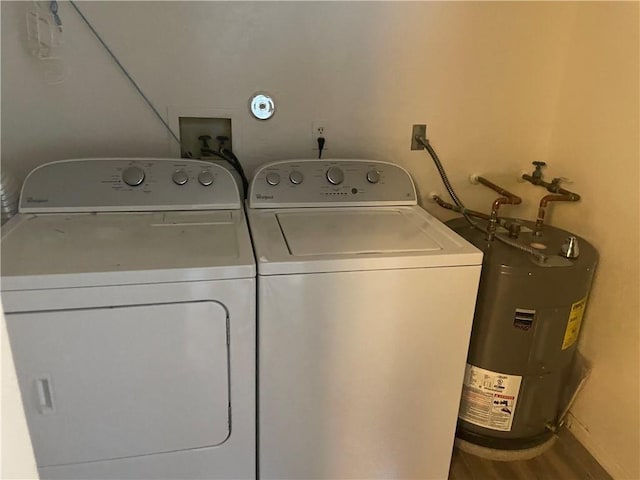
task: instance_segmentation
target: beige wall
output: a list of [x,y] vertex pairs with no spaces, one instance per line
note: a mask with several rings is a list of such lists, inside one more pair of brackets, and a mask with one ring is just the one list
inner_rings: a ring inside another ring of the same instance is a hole
[[640,450],[639,341],[640,329],[639,299],[639,224],[640,220],[638,186],[640,157],[639,90],[639,3],[614,4],[596,4],[580,5],[567,54],[548,161],[555,166],[566,168],[583,200],[578,208],[554,207],[553,222],[584,236],[598,247],[601,257],[585,319],[579,348],[593,364],[592,375],[573,409],[572,431],[616,478],[640,479],[639,454]]
[[[586,321],[581,347],[597,367],[574,413],[590,432],[582,436],[606,467],[622,476],[637,473],[637,460],[630,456],[639,424],[629,416],[638,409],[637,388],[630,379],[637,364],[637,266],[638,199],[634,188],[614,194],[614,182],[638,183],[637,124],[637,73],[637,14],[620,12],[621,6],[549,2],[478,3],[447,2],[257,2],[79,2],[81,8],[164,115],[170,106],[219,108],[234,113],[234,147],[248,170],[270,159],[312,157],[311,123],[322,119],[328,124],[327,157],[367,157],[398,162],[410,170],[423,197],[432,191],[444,192],[433,166],[424,153],[408,151],[412,123],[427,123],[429,134],[462,198],[473,208],[487,210],[494,195],[466,181],[469,173],[482,173],[537,201],[538,190],[514,180],[534,159],[550,162],[549,175],[573,177],[573,188],[584,196],[582,204],[553,207],[553,221],[592,240],[603,255]],[[24,42],[24,10],[29,3],[2,2],[2,165],[22,178],[32,167],[50,160],[86,156],[132,155],[163,156],[171,152],[168,136],[66,2],[61,2],[64,44],[58,52],[68,76],[56,86],[45,83],[43,62],[29,55]],[[264,123],[252,119],[247,112],[248,98],[259,89],[274,94],[278,109],[274,118]],[[609,216],[604,203],[595,203],[604,192],[620,199],[621,230],[595,221]],[[531,217],[536,207],[530,201],[516,214]],[[427,201],[425,207],[443,219],[447,215]],[[637,257],[619,256],[626,244]],[[591,66],[592,51],[603,58]],[[612,376],[625,382],[614,387]],[[595,181],[611,178],[607,185]]]
[[[249,169],[268,160],[314,156],[310,125],[315,120],[325,120],[329,127],[325,155],[384,159],[399,162],[411,170],[423,195],[434,189],[443,191],[431,162],[424,153],[409,151],[411,124],[428,123],[431,138],[466,199],[478,198],[488,205],[492,195],[465,181],[470,171],[514,171],[547,154],[551,132],[550,114],[555,106],[562,58],[572,14],[572,6],[560,4],[361,2],[162,2],[160,7],[147,2],[82,2],[78,3],[163,115],[169,106],[222,108],[236,114],[235,148]],[[28,55],[24,40],[24,4],[3,3],[2,56],[3,68],[2,123],[2,159],[20,178],[39,162],[72,157],[106,155],[167,155],[169,142],[167,134],[68,5],[61,2],[60,13],[64,23],[64,45],[57,51],[69,74],[65,82],[49,86],[44,80],[44,63]],[[251,93],[264,89],[274,94],[278,110],[275,118],[263,123],[249,117],[247,105]]]

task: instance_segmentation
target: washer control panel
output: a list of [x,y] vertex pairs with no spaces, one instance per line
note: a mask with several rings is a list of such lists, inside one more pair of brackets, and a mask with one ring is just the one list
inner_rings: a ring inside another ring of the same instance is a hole
[[249,208],[302,207],[335,205],[340,206],[400,205],[415,205],[417,201],[415,187],[409,173],[400,166],[384,161],[335,159],[333,160],[289,160],[270,163],[259,168],[252,181],[249,191]]
[[66,160],[45,164],[32,171],[25,180],[21,194],[19,212],[30,213],[113,211],[193,210],[216,209],[241,209],[241,200],[237,185],[231,173],[220,165],[198,160],[182,159],[103,158]]

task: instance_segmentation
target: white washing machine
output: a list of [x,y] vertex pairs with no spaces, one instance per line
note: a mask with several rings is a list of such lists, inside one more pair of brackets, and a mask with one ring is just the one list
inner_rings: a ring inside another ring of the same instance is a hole
[[25,179],[18,214],[2,229],[2,300],[28,424],[41,478],[72,479],[206,479],[255,478],[255,262],[239,191],[233,178],[226,168],[203,161],[176,159],[97,159],[54,162],[37,168]]
[[258,472],[261,479],[447,479],[482,257],[482,253],[418,206],[413,181],[404,168],[388,163],[363,160],[302,160],[271,163],[258,169],[250,188],[248,216],[258,267]]

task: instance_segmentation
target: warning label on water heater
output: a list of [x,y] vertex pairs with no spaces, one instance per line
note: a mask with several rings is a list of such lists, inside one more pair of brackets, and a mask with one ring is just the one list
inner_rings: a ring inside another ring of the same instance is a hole
[[505,431],[510,431],[512,424],[521,383],[522,376],[510,375],[483,369],[467,364],[460,407],[459,418],[475,425],[494,430]]
[[572,346],[576,341],[578,337],[586,304],[586,296],[584,299],[572,304],[562,345],[562,351]]

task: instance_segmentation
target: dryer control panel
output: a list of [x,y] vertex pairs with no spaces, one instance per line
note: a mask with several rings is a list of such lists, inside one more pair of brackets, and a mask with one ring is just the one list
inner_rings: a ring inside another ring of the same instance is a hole
[[67,212],[183,210],[241,209],[241,200],[236,182],[229,170],[219,165],[204,161],[187,159],[103,158],[66,160],[45,164],[33,170],[25,179],[20,198],[19,211],[23,213],[44,213]]
[[258,208],[348,206],[413,205],[418,203],[414,184],[409,173],[400,166],[386,162],[367,160],[331,159],[333,160],[289,160],[270,163],[259,168],[252,181],[249,191],[249,208]]

